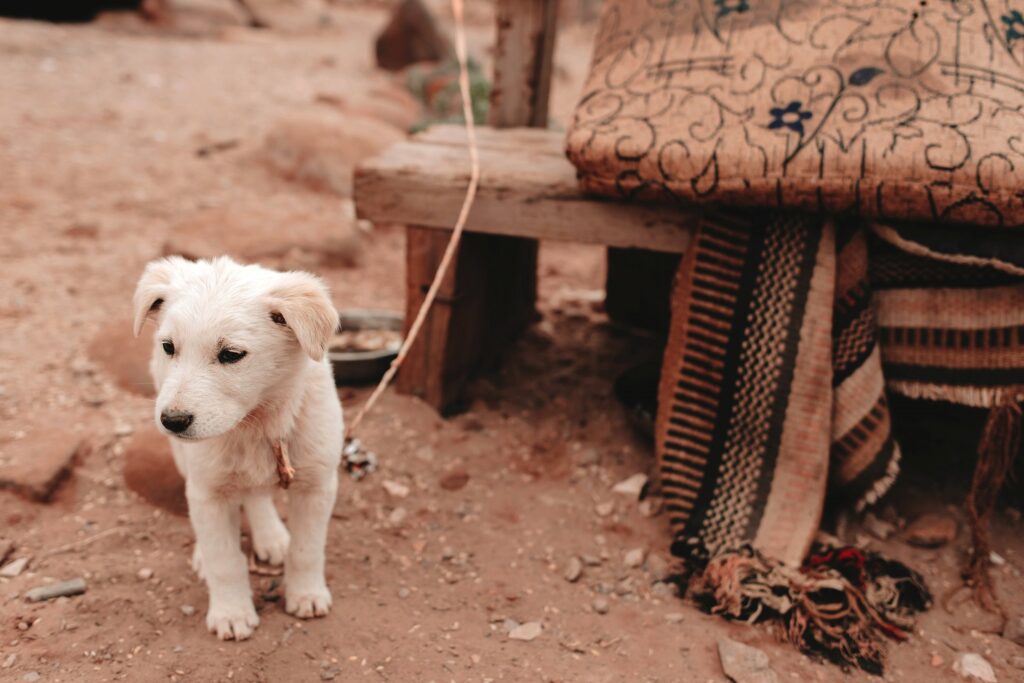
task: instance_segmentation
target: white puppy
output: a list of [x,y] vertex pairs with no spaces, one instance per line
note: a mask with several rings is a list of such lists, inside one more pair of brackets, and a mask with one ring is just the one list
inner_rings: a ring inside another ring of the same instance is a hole
[[[240,509],[245,508],[256,556],[285,566],[285,610],[302,618],[326,615],[332,603],[324,574],[326,533],[337,490],[337,474],[343,439],[342,415],[325,349],[338,324],[338,315],[320,278],[301,272],[280,273],[253,265],[242,266],[228,258],[194,262],[173,257],[148,263],[134,294],[134,332],[137,337],[148,317],[155,318],[158,325],[150,367],[158,393],[155,408],[156,423],[169,435],[176,464],[185,478],[189,513],[197,541],[192,564],[210,590],[207,628],[223,639],[247,639],[259,622],[251,596],[246,558],[240,549]],[[274,449],[285,447],[295,471],[288,498],[289,533],[276,512],[271,496],[280,479]]]

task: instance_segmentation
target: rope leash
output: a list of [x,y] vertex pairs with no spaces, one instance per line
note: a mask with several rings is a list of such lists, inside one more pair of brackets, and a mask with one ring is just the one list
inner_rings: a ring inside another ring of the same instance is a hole
[[456,36],[456,55],[459,67],[459,87],[467,134],[470,159],[470,179],[462,205],[450,239],[430,287],[402,344],[396,357],[367,400],[359,410],[346,430],[345,439],[349,441],[364,417],[371,410],[400,368],[419,333],[457,250],[478,188],[480,174],[479,157],[471,101],[463,7],[463,0],[451,0]]

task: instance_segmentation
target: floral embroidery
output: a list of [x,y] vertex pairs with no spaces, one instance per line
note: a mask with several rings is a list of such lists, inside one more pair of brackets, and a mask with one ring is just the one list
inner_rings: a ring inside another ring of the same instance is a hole
[[771,108],[770,113],[773,119],[768,126],[769,129],[776,129],[785,127],[801,135],[804,135],[804,129],[803,122],[813,116],[813,112],[802,110],[802,102],[798,101],[792,101],[784,108]]
[[1006,32],[1005,36],[1007,44],[1011,45],[1016,41],[1024,38],[1024,17],[1019,10],[1014,10],[1002,16],[1001,20],[1006,26]]
[[721,18],[733,13],[742,13],[748,11],[750,7],[748,0],[714,0],[714,4],[718,8],[717,17]]

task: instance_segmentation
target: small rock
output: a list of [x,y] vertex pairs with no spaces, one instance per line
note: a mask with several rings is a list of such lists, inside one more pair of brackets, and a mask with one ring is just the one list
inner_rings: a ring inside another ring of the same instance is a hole
[[953,664],[953,670],[963,678],[980,680],[986,683],[997,683],[997,679],[990,663],[983,657],[976,653],[962,653],[958,655]]
[[941,667],[944,663],[944,658],[940,655],[936,653],[931,656],[930,662],[931,666],[937,668]]
[[39,602],[61,597],[78,595],[84,593],[87,587],[85,580],[79,577],[70,580],[54,583],[32,589],[26,592],[24,596],[27,601],[34,602]]
[[531,641],[538,637],[542,632],[542,624],[538,621],[532,621],[520,625],[513,629],[509,633],[509,638],[513,640],[527,641]]
[[460,490],[466,486],[470,478],[469,474],[463,470],[455,470],[445,474],[440,480],[439,484],[442,489],[450,491]]
[[40,673],[33,671],[27,673],[23,675],[21,680],[27,683],[35,683],[41,679]]
[[594,567],[602,565],[602,559],[596,556],[588,554],[584,554],[579,557],[585,566]]
[[684,621],[685,617],[682,613],[674,612],[665,615],[666,621],[670,623],[680,623]]
[[407,587],[403,587],[398,590],[398,597],[401,599],[406,599],[411,596],[411,591]]
[[336,667],[331,667],[321,671],[320,676],[321,680],[327,681],[334,680],[340,672],[340,669]]
[[890,522],[881,519],[871,512],[869,512],[864,515],[862,522],[862,527],[872,535],[881,540],[887,540],[896,530],[896,526]]
[[1024,614],[1018,614],[1008,618],[1003,628],[1002,637],[1024,647]]
[[779,679],[776,673],[769,667],[770,661],[766,653],[754,647],[726,638],[718,639],[718,651],[723,671],[729,679],[735,683],[777,683]]
[[623,596],[631,595],[634,591],[634,581],[632,577],[627,577],[617,582],[615,589],[616,594]]
[[622,495],[627,496],[635,500],[639,499],[640,495],[648,480],[647,474],[637,473],[626,479],[619,482],[612,487],[612,492]]
[[602,596],[598,596],[593,600],[592,605],[593,610],[598,614],[603,615],[609,613],[610,607],[608,600]]
[[456,553],[454,549],[450,546],[446,546],[442,548],[441,557],[442,561],[450,561],[455,557]]
[[651,553],[646,560],[645,565],[653,580],[657,582],[664,582],[672,573],[672,569],[670,564],[660,555],[656,553]]
[[404,0],[396,6],[389,22],[377,38],[375,45],[376,62],[380,68],[391,71],[398,71],[409,65],[419,62],[439,62],[452,54],[452,46],[439,27],[430,10],[422,0]]
[[632,568],[640,567],[644,562],[646,552],[644,548],[639,547],[629,550],[624,556],[624,562],[625,566]]
[[13,578],[19,576],[27,566],[29,562],[29,558],[23,557],[14,560],[0,568],[0,577],[9,578]]
[[678,596],[678,587],[672,583],[658,581],[652,584],[651,589],[652,595],[663,598],[676,597]]
[[600,503],[595,506],[595,510],[599,517],[606,517],[610,515],[614,512],[614,502],[609,501],[607,502]]
[[929,513],[916,518],[908,527],[904,536],[907,543],[918,547],[931,548],[936,548],[947,544],[955,539],[957,532],[957,522],[952,516],[942,513]]
[[153,578],[154,572],[151,568],[145,567],[147,568],[141,568],[137,573],[137,578],[143,581],[147,581]]
[[400,526],[408,514],[404,507],[397,507],[389,514],[389,523],[393,526]]
[[130,436],[134,432],[134,428],[128,424],[120,424],[115,427],[114,431],[114,435],[118,437],[123,437]]
[[663,499],[658,496],[649,496],[638,503],[638,510],[641,515],[647,518],[655,517],[661,513],[663,506]]
[[184,604],[179,607],[182,614],[187,617],[190,617],[194,615],[196,610],[195,610],[194,606],[188,604]]
[[569,561],[563,576],[564,576],[565,580],[571,583],[574,583],[579,580],[583,572],[583,562],[579,557],[573,556]]
[[389,495],[395,498],[404,498],[408,496],[410,491],[408,486],[391,480],[386,480],[382,482],[382,486]]
[[1,665],[0,663],[0,668],[6,669],[11,667],[15,662],[17,657],[16,653],[10,653],[5,659]]
[[1000,555],[994,551],[991,551],[989,559],[992,565],[997,566],[1003,566],[1006,564],[1006,560]]

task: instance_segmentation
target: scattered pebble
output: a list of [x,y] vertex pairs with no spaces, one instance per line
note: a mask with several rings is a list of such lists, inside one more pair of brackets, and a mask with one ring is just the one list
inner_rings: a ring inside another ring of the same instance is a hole
[[643,473],[637,473],[626,479],[619,482],[612,487],[612,492],[630,497],[634,499],[639,499],[640,495],[648,481],[647,475]]
[[610,607],[608,600],[602,596],[598,596],[593,600],[592,605],[593,610],[598,614],[603,615],[609,613]]
[[930,662],[931,666],[937,668],[941,667],[945,662],[944,658],[940,655],[936,653],[931,656]]
[[460,490],[466,486],[470,478],[469,474],[463,470],[455,470],[445,474],[440,480],[439,484],[442,489],[450,491]]
[[651,589],[652,595],[663,598],[678,597],[678,588],[675,584],[666,582],[659,581],[652,584]]
[[583,572],[583,561],[578,557],[574,556],[570,558],[563,576],[564,576],[565,580],[571,583],[574,583],[579,580]]
[[663,500],[661,497],[653,496],[649,496],[638,503],[638,510],[641,515],[647,518],[650,518],[656,516],[661,513],[663,505]]
[[654,581],[662,582],[671,576],[672,572],[671,566],[659,553],[652,553],[646,557],[645,566]]
[[188,604],[184,604],[179,607],[182,614],[187,617],[190,617],[194,615],[196,610],[195,610],[194,606]]
[[1003,566],[1006,564],[1006,560],[1000,555],[994,551],[990,551],[990,562],[995,566]]
[[147,568],[141,568],[137,573],[137,578],[143,581],[147,581],[153,578],[154,572],[151,568],[145,567]]
[[532,621],[520,625],[513,629],[509,633],[509,638],[513,640],[527,641],[531,641],[541,635],[543,629],[540,621]]
[[680,623],[684,621],[685,617],[682,613],[674,612],[665,615],[666,621],[670,623]]
[[115,427],[114,431],[114,435],[119,437],[123,437],[130,436],[134,431],[133,427],[128,424],[120,424]]
[[1,665],[0,663],[0,668],[6,669],[11,667],[15,662],[17,657],[16,653],[10,653],[5,659]]
[[22,680],[26,683],[35,683],[41,679],[40,673],[33,671],[27,673],[22,676]]
[[411,594],[411,590],[406,587],[401,587],[398,591],[397,595],[401,599],[407,599]]
[[646,555],[645,549],[641,547],[637,547],[626,552],[624,556],[624,562],[625,566],[632,568],[640,567],[644,562]]
[[19,558],[12,561],[0,568],[0,577],[11,578],[19,576],[27,566],[29,562],[29,558],[25,557],[23,558]]
[[400,526],[407,516],[407,510],[403,507],[396,507],[389,515],[389,523],[393,526]]
[[34,588],[25,593],[25,599],[32,602],[39,602],[61,597],[78,595],[84,593],[87,587],[85,579],[78,577],[70,580],[54,583]]
[[595,508],[596,513],[601,517],[606,517],[610,515],[614,512],[615,503],[610,501],[608,502],[603,502],[596,505]]
[[580,558],[585,566],[595,567],[602,565],[602,559],[596,556],[587,554],[582,554]]
[[770,661],[766,653],[754,647],[726,638],[718,639],[718,651],[723,671],[729,679],[737,683],[777,683],[779,679],[777,674],[770,668]]
[[929,513],[916,518],[908,527],[904,536],[907,543],[918,547],[931,548],[936,548],[947,544],[955,539],[957,532],[957,523],[953,517],[944,513]]
[[896,525],[892,523],[879,518],[873,512],[869,512],[864,515],[862,522],[863,528],[874,537],[881,540],[886,540],[896,532]]
[[331,667],[321,671],[320,676],[321,680],[327,681],[334,680],[340,672],[340,669],[336,667]]
[[993,669],[990,663],[978,653],[961,653],[957,657],[953,664],[953,670],[963,678],[980,680],[986,683],[998,683]]
[[382,486],[389,495],[395,498],[406,498],[409,494],[410,490],[408,486],[392,480],[386,480],[382,482]]
[[1024,614],[1018,614],[1008,618],[1003,628],[1002,637],[1024,647]]

